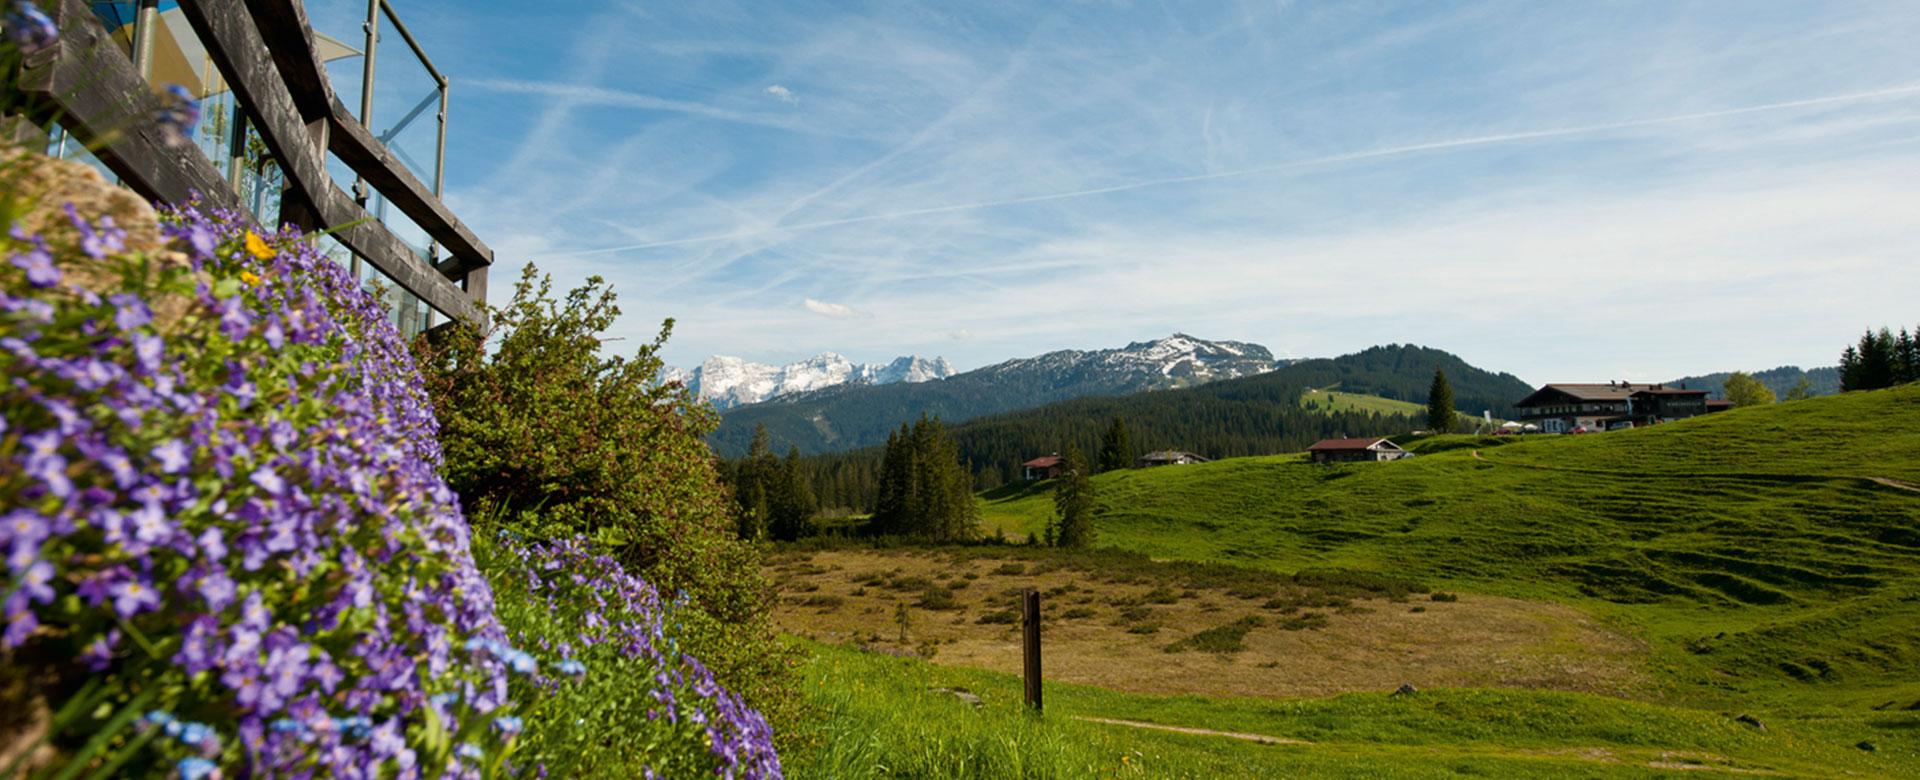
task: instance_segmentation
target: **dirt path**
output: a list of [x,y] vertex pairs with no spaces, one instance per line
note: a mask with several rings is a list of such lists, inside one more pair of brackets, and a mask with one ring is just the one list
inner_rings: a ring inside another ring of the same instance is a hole
[[1231,732],[1199,728],[1175,726],[1145,722],[1087,716],[1074,716],[1074,720],[1135,728],[1157,730],[1185,734],[1224,737],[1272,745],[1308,745],[1313,743],[1302,740],[1249,733]]
[[1871,481],[1892,488],[1909,492],[1920,493],[1920,485],[1917,485],[1889,478],[1881,477],[1870,477]]

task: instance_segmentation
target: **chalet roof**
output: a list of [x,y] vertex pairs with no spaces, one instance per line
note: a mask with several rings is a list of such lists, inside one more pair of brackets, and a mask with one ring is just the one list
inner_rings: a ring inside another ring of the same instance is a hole
[[1325,439],[1308,448],[1310,452],[1331,451],[1366,451],[1374,449],[1378,445],[1384,444],[1393,449],[1400,448],[1383,437],[1365,438]]
[[1063,457],[1056,455],[1051,455],[1034,459],[1021,464],[1023,467],[1032,468],[1049,468],[1061,465],[1063,461]]
[[1564,395],[1578,401],[1623,401],[1635,395],[1705,395],[1707,391],[1665,386],[1661,384],[1598,383],[1557,383],[1546,385],[1515,405],[1521,407],[1545,404],[1546,399],[1557,395]]
[[1711,409],[1730,409],[1734,407],[1733,401],[1718,399],[1709,399],[1706,403],[1707,407]]

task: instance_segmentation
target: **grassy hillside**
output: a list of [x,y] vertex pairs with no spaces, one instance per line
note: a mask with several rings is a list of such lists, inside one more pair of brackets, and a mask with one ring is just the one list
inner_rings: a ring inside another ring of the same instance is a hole
[[[1086,686],[1047,684],[1043,717],[1023,711],[1019,678],[806,642],[805,689],[822,719],[785,758],[794,777],[1080,778],[1085,777],[1204,778],[1343,777],[1369,778],[1486,777],[1645,777],[1660,774],[1900,777],[1920,770],[1913,751],[1893,745],[1910,733],[1917,719],[1773,721],[1761,732],[1722,714],[1578,694],[1524,691],[1430,690],[1406,697],[1372,693],[1293,701],[1124,694]],[[980,707],[964,702],[954,690],[978,697]],[[1854,745],[1877,740],[1871,753]]]
[[[1399,573],[1464,589],[1569,602],[1592,610],[1647,638],[1675,701],[1716,706],[1762,702],[1788,708],[1920,707],[1920,686],[1909,673],[1920,661],[1920,494],[1872,480],[1877,477],[1920,483],[1920,386],[1743,410],[1654,428],[1580,437],[1533,437],[1492,450],[1428,442],[1421,457],[1399,463],[1317,466],[1294,456],[1237,459],[1197,466],[1100,475],[1099,543],[1171,558],[1233,562],[1285,571],[1330,566]],[[983,502],[988,523],[1023,531],[1048,516],[1047,494],[1031,492]]]
[[1333,387],[1310,389],[1300,397],[1301,404],[1310,409],[1327,413],[1356,412],[1387,415],[1398,415],[1414,418],[1425,415],[1426,405],[1371,395],[1348,392],[1340,392],[1338,386]]

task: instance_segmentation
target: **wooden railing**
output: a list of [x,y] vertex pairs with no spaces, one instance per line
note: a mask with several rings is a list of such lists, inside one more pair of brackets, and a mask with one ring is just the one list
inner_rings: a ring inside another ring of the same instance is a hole
[[[280,219],[309,231],[334,228],[333,238],[427,304],[456,319],[480,324],[493,252],[337,100],[315,48],[313,33],[300,0],[180,0],[180,8],[285,176]],[[215,166],[196,146],[170,147],[161,131],[147,120],[159,107],[158,97],[81,0],[60,0],[47,9],[62,31],[60,43],[27,59],[19,89],[53,111],[35,120],[60,123],[137,193],[156,201],[183,202],[196,195],[211,205],[239,209],[239,199]],[[333,181],[326,167],[329,150],[444,248],[449,258],[429,264]]]

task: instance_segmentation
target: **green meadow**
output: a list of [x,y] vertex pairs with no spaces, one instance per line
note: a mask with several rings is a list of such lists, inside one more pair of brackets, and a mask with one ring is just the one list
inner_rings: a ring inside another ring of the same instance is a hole
[[[1415,442],[1416,459],[1384,464],[1316,465],[1289,454],[1099,475],[1098,544],[1167,559],[1223,563],[1282,572],[1337,568],[1393,574],[1441,588],[1569,604],[1648,644],[1650,688],[1633,700],[1516,689],[1424,691],[1413,698],[1356,693],[1325,700],[1238,700],[1144,697],[1069,686],[1050,688],[1048,714],[1038,722],[1019,714],[1015,678],[817,646],[807,671],[815,704],[836,713],[828,728],[859,736],[842,749],[890,756],[902,775],[933,774],[945,756],[972,755],[985,762],[959,776],[1226,776],[1645,775],[1677,760],[1705,771],[1761,770],[1800,776],[1920,774],[1920,541],[1920,425],[1920,385],[1740,410],[1646,429],[1583,436],[1443,437]],[[1002,488],[979,498],[985,527],[1018,538],[1043,529],[1054,508],[1042,485]],[[1269,745],[1226,737],[1159,732],[1073,720],[1077,714],[1300,739],[1310,745]],[[988,704],[975,714],[931,688],[976,690]],[[835,776],[858,763],[836,753],[813,756]],[[1112,765],[1131,750],[1139,764]],[[1765,730],[1733,720],[1751,714]]]

